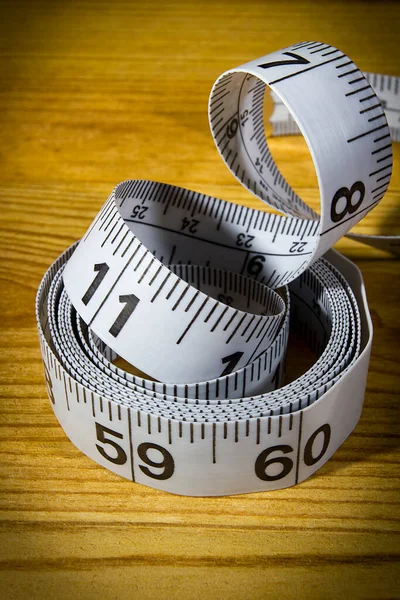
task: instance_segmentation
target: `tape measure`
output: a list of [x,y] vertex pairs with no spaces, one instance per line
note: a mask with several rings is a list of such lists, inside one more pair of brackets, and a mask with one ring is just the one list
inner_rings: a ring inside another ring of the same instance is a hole
[[[399,140],[399,78],[363,74],[344,53],[326,44],[305,41],[228,71],[218,78],[210,94],[209,115],[212,134],[221,156],[235,177],[256,197],[282,212],[284,216],[252,209],[167,184],[137,179],[118,184],[81,241],[62,254],[46,272],[37,293],[36,312],[48,394],[55,414],[70,440],[89,457],[117,474],[137,482],[177,494],[211,496],[289,487],[306,479],[327,461],[356,426],[362,409],[372,337],[372,329],[362,278],[357,267],[330,247],[381,200],[389,184],[392,167],[391,138]],[[301,132],[306,140],[317,172],[321,201],[320,215],[307,206],[282,177],[270,153],[264,132],[263,103],[266,85],[271,89],[275,106],[271,120],[275,135]],[[284,386],[284,366],[289,330],[298,332],[316,356],[315,364],[298,379]],[[116,364],[119,356],[143,372],[135,376]]]

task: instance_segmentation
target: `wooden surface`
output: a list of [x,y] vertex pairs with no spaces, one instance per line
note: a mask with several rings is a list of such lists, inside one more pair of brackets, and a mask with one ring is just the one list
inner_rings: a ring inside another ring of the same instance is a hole
[[[0,26],[1,170],[0,257],[2,337],[0,427],[1,476],[0,483],[0,597],[7,599],[109,599],[220,598],[257,600],[267,598],[399,598],[399,454],[398,359],[399,305],[398,262],[379,252],[345,241],[337,245],[363,269],[375,330],[365,407],[359,425],[343,446],[317,474],[301,485],[286,490],[224,498],[187,498],[166,494],[122,479],[90,461],[71,444],[56,421],[46,395],[34,315],[35,291],[46,268],[67,246],[82,235],[116,183],[129,178],[148,178],[168,182],[256,207],[257,202],[232,178],[216,152],[208,127],[207,100],[213,81],[224,70],[305,38],[326,41],[344,50],[364,70],[400,75],[398,41],[400,5],[394,2],[241,2],[220,0],[186,3],[86,0],[1,2]],[[273,149],[284,172],[299,194],[316,207],[318,195],[311,160],[301,139],[274,140]],[[395,148],[395,174],[386,199],[358,228],[358,232],[400,234],[400,147]]]

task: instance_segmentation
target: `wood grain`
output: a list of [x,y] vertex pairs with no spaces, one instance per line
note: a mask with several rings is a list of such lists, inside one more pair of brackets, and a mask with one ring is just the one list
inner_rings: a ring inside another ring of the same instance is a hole
[[[8,599],[111,599],[220,598],[255,600],[267,598],[400,598],[399,553],[399,374],[397,350],[400,318],[398,262],[380,252],[343,240],[337,246],[361,266],[365,279],[375,332],[364,412],[355,432],[318,474],[299,486],[285,490],[223,498],[187,498],[166,494],[122,479],[93,463],[71,444],[57,422],[47,401],[34,316],[35,291],[46,268],[68,245],[81,236],[115,184],[127,178],[149,178],[183,186],[254,207],[258,203],[235,182],[219,158],[210,135],[207,118],[207,96],[216,77],[226,69],[303,39],[324,40],[344,50],[364,70],[400,75],[398,40],[400,12],[397,2],[277,2],[218,0],[192,3],[85,0],[29,1],[1,1],[0,35],[1,161],[0,267],[2,328],[0,424],[1,477],[0,492],[0,597]],[[274,140],[273,150],[284,173],[302,197],[316,207],[318,195],[311,159],[301,138]],[[395,148],[395,174],[387,197],[358,227],[359,232],[397,234],[400,230],[400,147]]]

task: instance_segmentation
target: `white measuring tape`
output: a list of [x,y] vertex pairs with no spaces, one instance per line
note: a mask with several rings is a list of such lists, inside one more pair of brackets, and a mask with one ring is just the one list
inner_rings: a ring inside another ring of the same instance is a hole
[[[174,493],[192,495],[220,495],[288,487],[306,479],[328,460],[355,427],[362,410],[372,335],[372,330],[361,274],[355,265],[329,248],[381,200],[390,182],[392,160],[391,136],[399,141],[399,78],[363,74],[343,52],[323,43],[306,41],[225,72],[213,86],[209,104],[211,130],[221,156],[238,180],[259,198],[288,216],[255,210],[173,186],[149,181],[126,181],[117,186],[83,238],[56,260],[46,273],[38,291],[36,311],[48,391],[55,414],[72,443],[97,462],[127,479]],[[313,158],[320,188],[321,210],[320,217],[299,198],[282,177],[271,156],[264,134],[263,101],[266,84],[271,88],[275,105],[272,121],[275,135],[302,132]],[[316,355],[316,363],[300,378],[282,387],[289,327],[301,334]],[[112,364],[118,355],[148,375],[134,376]],[[396,239],[375,238],[372,243],[394,248]],[[385,113],[373,87],[384,101]]]

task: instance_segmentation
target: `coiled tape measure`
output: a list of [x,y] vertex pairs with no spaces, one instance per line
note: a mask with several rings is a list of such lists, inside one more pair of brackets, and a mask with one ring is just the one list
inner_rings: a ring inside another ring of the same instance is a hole
[[[303,481],[323,465],[353,430],[361,414],[372,338],[372,329],[360,270],[331,247],[381,200],[389,184],[392,166],[391,135],[399,141],[399,78],[363,74],[344,53],[326,44],[305,41],[223,73],[213,86],[209,103],[209,118],[215,143],[228,168],[251,193],[287,216],[255,210],[166,184],[139,180],[119,183],[81,241],[62,254],[47,271],[38,290],[36,308],[48,393],[56,416],[71,441],[88,456],[115,473],[139,483],[178,494],[209,496],[284,488]],[[309,208],[287,184],[272,159],[264,134],[263,101],[266,85],[271,88],[275,105],[271,121],[276,135],[302,132],[316,167],[321,199],[321,216]],[[282,387],[289,327],[301,333],[318,357],[314,365],[298,379]],[[133,375],[114,364],[118,355],[150,377]],[[367,242],[396,250],[396,238],[366,238]]]

